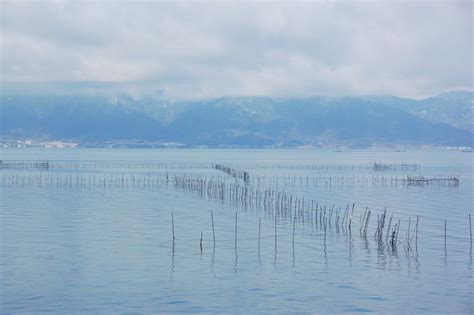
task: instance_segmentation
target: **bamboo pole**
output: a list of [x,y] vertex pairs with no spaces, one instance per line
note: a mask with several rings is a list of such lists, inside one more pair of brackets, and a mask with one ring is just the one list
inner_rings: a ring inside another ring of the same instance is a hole
[[351,224],[352,218],[349,218],[349,228],[348,226],[349,230],[349,237],[351,240]]
[[237,213],[236,211],[235,220],[235,245],[234,243],[235,247],[235,252],[237,249]]
[[200,251],[202,255],[203,248],[202,243],[203,237],[203,233],[201,230],[200,245]]
[[259,218],[259,222],[258,235],[258,253],[260,253],[260,245],[261,229],[261,218]]
[[215,249],[215,235],[214,224],[213,213],[211,209],[211,218],[212,224],[213,240],[213,245]]
[[295,250],[295,229],[296,217],[295,220],[293,222],[292,240],[293,256],[294,258]]
[[172,236],[174,242],[175,239],[174,224],[174,214],[172,211]]
[[447,240],[446,233],[446,227],[447,223],[445,219],[444,230],[444,242],[445,256],[447,256],[447,242],[446,238]]
[[274,239],[275,253],[276,255],[277,247],[277,220],[276,216],[275,214],[274,225]]
[[471,219],[471,215],[469,212],[469,220],[470,236],[470,248],[472,252],[472,230]]
[[416,227],[415,242],[415,250],[417,253],[417,249],[418,231],[419,215],[417,215]]

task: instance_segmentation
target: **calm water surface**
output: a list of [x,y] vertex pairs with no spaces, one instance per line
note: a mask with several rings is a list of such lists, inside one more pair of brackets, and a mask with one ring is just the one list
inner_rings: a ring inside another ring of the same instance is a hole
[[[472,153],[453,151],[352,151],[342,152],[299,150],[112,150],[80,149],[1,149],[1,160],[48,160],[59,165],[80,161],[86,166],[82,168],[66,168],[1,170],[0,233],[0,313],[127,313],[184,312],[288,313],[303,312],[328,313],[360,312],[407,313],[473,313],[472,252],[470,248],[468,213],[472,213],[473,197]],[[203,163],[228,163],[247,170],[254,177],[265,178],[265,187],[336,208],[355,203],[352,232],[329,229],[324,242],[324,230],[308,222],[295,224],[295,239],[293,248],[293,223],[280,217],[277,221],[277,245],[275,250],[275,222],[273,217],[254,207],[241,207],[167,185],[107,185],[103,187],[76,185],[75,178],[66,185],[58,185],[49,180],[48,185],[34,185],[32,178],[61,175],[66,176],[82,174],[84,178],[111,176],[136,177],[153,175],[192,176],[208,179],[217,177],[232,181],[225,173],[213,169],[191,166]],[[372,176],[391,178],[408,175],[454,175],[460,178],[460,186],[444,185],[413,186],[373,183]],[[395,251],[384,241],[381,245],[373,239],[377,218],[386,208],[400,223],[400,243]],[[389,163],[418,163],[422,168],[415,171],[393,170],[375,173],[371,169],[337,168],[343,165],[367,165],[374,161]],[[419,214],[418,251],[407,251],[405,238],[409,217],[413,226]],[[358,224],[367,206],[373,211],[368,238],[361,238]],[[371,179],[363,184],[313,182],[323,176]],[[139,164],[157,162],[169,165],[167,169],[152,167],[117,167],[120,163]],[[327,169],[292,168],[288,165],[327,165]],[[211,210],[214,216],[216,247],[213,246]],[[173,211],[176,241],[172,243],[171,218]],[[12,176],[20,176],[24,181],[12,185]],[[261,242],[258,250],[258,225],[261,218]],[[235,240],[235,214],[238,218],[237,246]],[[172,168],[177,163],[190,164],[188,168]],[[447,220],[446,253],[444,242],[444,225]],[[201,230],[203,234],[203,251],[199,250]],[[279,169],[264,166],[285,165]],[[94,161],[103,161],[97,168]]]

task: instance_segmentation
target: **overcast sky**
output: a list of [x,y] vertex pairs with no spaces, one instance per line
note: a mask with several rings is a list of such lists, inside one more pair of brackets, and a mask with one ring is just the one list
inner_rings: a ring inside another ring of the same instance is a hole
[[57,1],[13,2],[1,0],[1,83],[5,90],[24,86],[44,91],[99,92],[163,93],[167,97],[177,99],[192,99],[231,95],[258,95],[281,96],[387,94],[418,98],[454,89],[472,89],[473,56],[473,6],[471,1],[459,2],[376,2],[370,1],[345,3],[341,1],[256,3],[246,2],[195,3],[178,2],[99,2]]

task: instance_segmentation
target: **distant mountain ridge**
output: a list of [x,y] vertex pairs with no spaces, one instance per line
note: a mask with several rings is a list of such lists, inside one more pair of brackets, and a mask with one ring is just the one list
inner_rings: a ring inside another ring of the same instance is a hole
[[376,99],[379,103],[392,106],[406,111],[414,115],[428,120],[434,122],[444,123],[454,127],[474,132],[474,93],[469,91],[452,91],[418,101],[404,98],[390,97],[383,97]]
[[369,146],[373,144],[422,144],[471,146],[473,138],[473,92],[460,91],[448,93],[422,100],[416,100],[389,96],[280,98],[262,97],[224,97],[201,101],[173,102],[149,97],[135,99],[125,95],[116,97],[94,96],[1,96],[0,103],[1,122],[0,131],[2,138],[23,138],[76,140],[82,143],[108,141],[130,141],[177,142],[192,146],[239,146],[250,147],[342,144],[352,146]]

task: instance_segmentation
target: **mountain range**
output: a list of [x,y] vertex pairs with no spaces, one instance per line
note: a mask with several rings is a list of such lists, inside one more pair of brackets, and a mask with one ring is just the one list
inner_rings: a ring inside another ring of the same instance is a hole
[[472,146],[474,128],[473,119],[473,91],[454,91],[419,100],[389,96],[329,97],[279,98],[263,97],[224,97],[206,100],[172,102],[156,97],[135,98],[127,95],[112,96],[82,95],[1,95],[0,100],[1,125],[0,132],[2,139],[27,139],[73,140],[85,145],[109,142],[136,143],[180,143],[187,146],[232,147],[285,147],[333,144],[363,147],[374,145],[435,145]]

